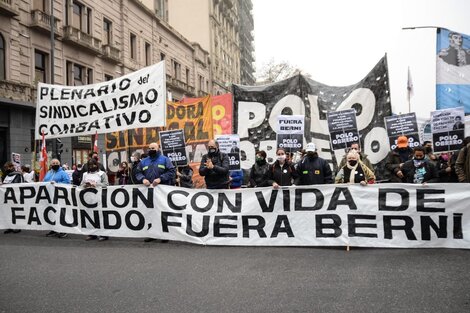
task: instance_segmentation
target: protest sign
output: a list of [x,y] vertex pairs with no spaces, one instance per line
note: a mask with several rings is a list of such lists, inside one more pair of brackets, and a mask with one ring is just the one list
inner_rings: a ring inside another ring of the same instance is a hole
[[352,143],[360,143],[360,139],[359,134],[357,127],[356,117],[356,113],[355,109],[350,109],[346,110],[336,111],[331,111],[327,113],[328,128],[330,136],[330,140],[333,150],[346,149],[350,147]]
[[419,132],[416,116],[414,112],[412,113],[404,114],[385,117],[385,123],[390,144],[390,149],[392,150],[396,148],[397,142],[397,138],[400,136],[406,136],[408,139],[409,147],[413,148],[420,145]]
[[277,118],[277,147],[282,148],[287,152],[294,152],[302,150],[303,146],[304,128],[304,115],[279,115]]
[[219,150],[223,153],[227,154],[229,158],[230,164],[229,170],[240,170],[240,139],[238,135],[219,135],[221,136],[216,136],[216,140],[219,145]]
[[465,136],[464,111],[463,107],[455,108],[439,110],[431,112],[431,127],[433,139],[433,152],[440,152],[455,151],[460,149]]
[[188,164],[188,159],[186,154],[185,141],[183,130],[178,130],[162,131],[159,133],[162,151],[165,156],[169,157],[172,163],[176,166],[182,166]]

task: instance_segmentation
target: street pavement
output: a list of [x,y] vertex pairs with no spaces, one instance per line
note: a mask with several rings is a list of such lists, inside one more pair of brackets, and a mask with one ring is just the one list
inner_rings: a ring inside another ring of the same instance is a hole
[[84,241],[84,237],[73,235],[62,239],[45,237],[45,232],[23,231],[18,234],[0,234],[0,312],[159,312],[414,312],[470,312],[470,250],[442,249],[376,249],[354,248],[347,252],[344,248],[240,247],[207,247],[175,242],[164,243],[156,242],[144,243],[142,239],[111,238],[108,242]]

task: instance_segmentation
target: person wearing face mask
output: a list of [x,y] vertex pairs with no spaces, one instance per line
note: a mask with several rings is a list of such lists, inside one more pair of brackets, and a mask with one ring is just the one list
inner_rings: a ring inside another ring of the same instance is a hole
[[421,146],[413,148],[413,159],[405,162],[402,167],[402,171],[404,176],[404,182],[409,183],[419,184],[430,183],[439,181],[439,177],[438,172],[435,166],[425,158],[425,148]]
[[288,161],[286,151],[282,148],[278,148],[276,152],[276,161],[271,165],[269,167],[267,178],[267,182],[268,186],[272,186],[277,189],[281,186],[291,186],[294,180],[297,176],[296,170],[292,164]]
[[131,164],[130,162],[129,171],[129,177],[128,184],[139,184],[136,177],[137,169],[141,159],[141,155],[139,152],[135,151],[130,158]]
[[373,184],[375,181],[375,176],[372,170],[367,167],[360,159],[359,154],[355,150],[351,150],[346,157],[347,160],[345,165],[339,170],[335,178],[335,183],[359,183],[364,186],[368,184]]
[[176,176],[176,169],[170,159],[161,153],[159,144],[155,142],[150,143],[148,151],[148,157],[142,159],[137,167],[136,173],[135,177],[138,182],[148,187],[154,187],[160,184],[167,185],[174,185]]
[[[24,183],[24,178],[21,172],[20,172],[15,169],[15,165],[11,162],[7,162],[4,164],[3,171],[3,185],[20,183]],[[22,230],[18,229],[5,229],[4,234],[14,233],[18,233]]]
[[330,184],[334,183],[333,182],[332,171],[327,161],[319,157],[316,148],[314,142],[308,143],[305,149],[306,153],[305,157],[298,163],[297,168],[297,173],[298,177],[296,183],[298,185]]
[[[88,160],[94,159],[97,163],[100,170],[104,172],[106,172],[106,170],[103,165],[99,162],[99,156],[98,152],[94,151],[93,151],[88,154]],[[82,168],[81,172],[80,173],[80,183],[82,180],[83,174],[88,172],[88,163],[85,163]]]
[[215,140],[210,140],[208,143],[208,154],[203,155],[199,169],[199,174],[204,177],[207,190],[208,189],[229,189],[229,159],[227,154],[220,152],[218,144]]
[[[64,184],[70,184],[70,178],[68,174],[64,171],[60,164],[60,161],[57,159],[52,159],[50,165],[50,169],[46,174],[43,180],[43,182],[59,183]],[[58,233],[54,231],[51,231],[45,235],[49,237],[54,236],[61,238],[67,237],[67,233]]]
[[267,174],[269,169],[269,165],[266,160],[267,156],[266,152],[262,150],[259,150],[255,157],[255,163],[252,167],[250,171],[249,180],[249,187],[264,187],[268,186],[267,178]]
[[402,171],[402,167],[405,162],[413,158],[413,151],[408,145],[408,138],[405,136],[399,136],[397,139],[397,147],[393,150],[389,152],[386,161],[385,166],[386,172],[386,176],[389,182],[395,183],[399,183],[404,182],[404,175]]
[[[105,187],[109,185],[108,178],[106,172],[100,170],[97,160],[93,158],[87,162],[87,166],[88,170],[87,172],[83,174],[82,181],[80,185],[83,188],[91,188],[95,189]],[[99,241],[109,240],[107,236],[102,236],[88,235],[85,240],[87,241],[97,239],[97,237]]]
[[121,162],[117,173],[118,183],[120,185],[127,185],[129,180],[129,167],[128,163],[124,161],[125,162]]
[[[352,151],[356,151],[358,153],[359,157],[359,161],[360,161],[371,170],[373,171],[374,168],[371,162],[368,158],[367,154],[363,153],[358,142],[352,142],[348,152]],[[338,166],[339,169],[343,168],[346,164],[347,162],[347,154],[345,154],[342,159],[339,165]]]

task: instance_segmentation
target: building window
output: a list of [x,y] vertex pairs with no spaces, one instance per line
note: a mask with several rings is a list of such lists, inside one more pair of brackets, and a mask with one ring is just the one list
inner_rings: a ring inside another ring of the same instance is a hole
[[[87,34],[91,34],[92,24],[92,12],[91,8],[86,8],[83,4],[74,1],[72,5],[72,26],[77,29],[78,29]],[[68,18],[68,14],[67,12],[66,17],[67,26],[69,23]]]
[[200,75],[198,75],[198,89],[201,91],[203,91],[204,87],[204,77],[203,77]]
[[111,38],[112,32],[112,22],[106,19],[103,19],[103,34],[104,36],[103,41],[103,45],[112,45],[112,36]]
[[46,0],[34,0],[33,3],[33,10],[38,10],[44,12],[46,12]]
[[5,42],[4,38],[0,33],[0,80],[4,80],[6,79],[6,75],[5,54],[6,56],[5,49]]
[[82,21],[83,13],[84,9],[82,5],[76,2],[73,3],[73,7],[72,26],[75,28],[82,30]]
[[36,50],[35,51],[35,82],[41,82],[46,83],[47,81],[47,73],[46,75],[47,67],[47,63],[48,61],[47,54],[43,52]]
[[163,61],[165,60],[166,56],[164,53],[160,53],[160,60]]
[[173,61],[173,70],[174,78],[180,80],[181,78],[181,65],[177,62],[174,60]]
[[145,62],[146,66],[147,66],[151,65],[152,61],[151,52],[151,47],[150,43],[145,42]]
[[67,75],[66,76],[66,81],[67,85],[79,86],[93,83],[93,68],[88,68],[82,65],[67,61],[66,64]]
[[190,81],[190,72],[189,68],[186,68],[186,83],[189,87],[190,83],[189,83]]
[[130,56],[132,59],[136,59],[137,53],[137,48],[136,43],[137,39],[136,35],[135,35],[131,33],[130,36]]
[[104,81],[110,81],[114,79],[114,77],[110,75],[106,74],[104,74]]

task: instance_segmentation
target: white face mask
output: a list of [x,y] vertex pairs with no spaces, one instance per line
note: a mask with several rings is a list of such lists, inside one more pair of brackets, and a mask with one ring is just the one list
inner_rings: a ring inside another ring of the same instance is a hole
[[278,155],[277,158],[278,161],[284,161],[286,159],[286,155]]
[[130,159],[131,162],[135,162],[135,157],[131,156]]

